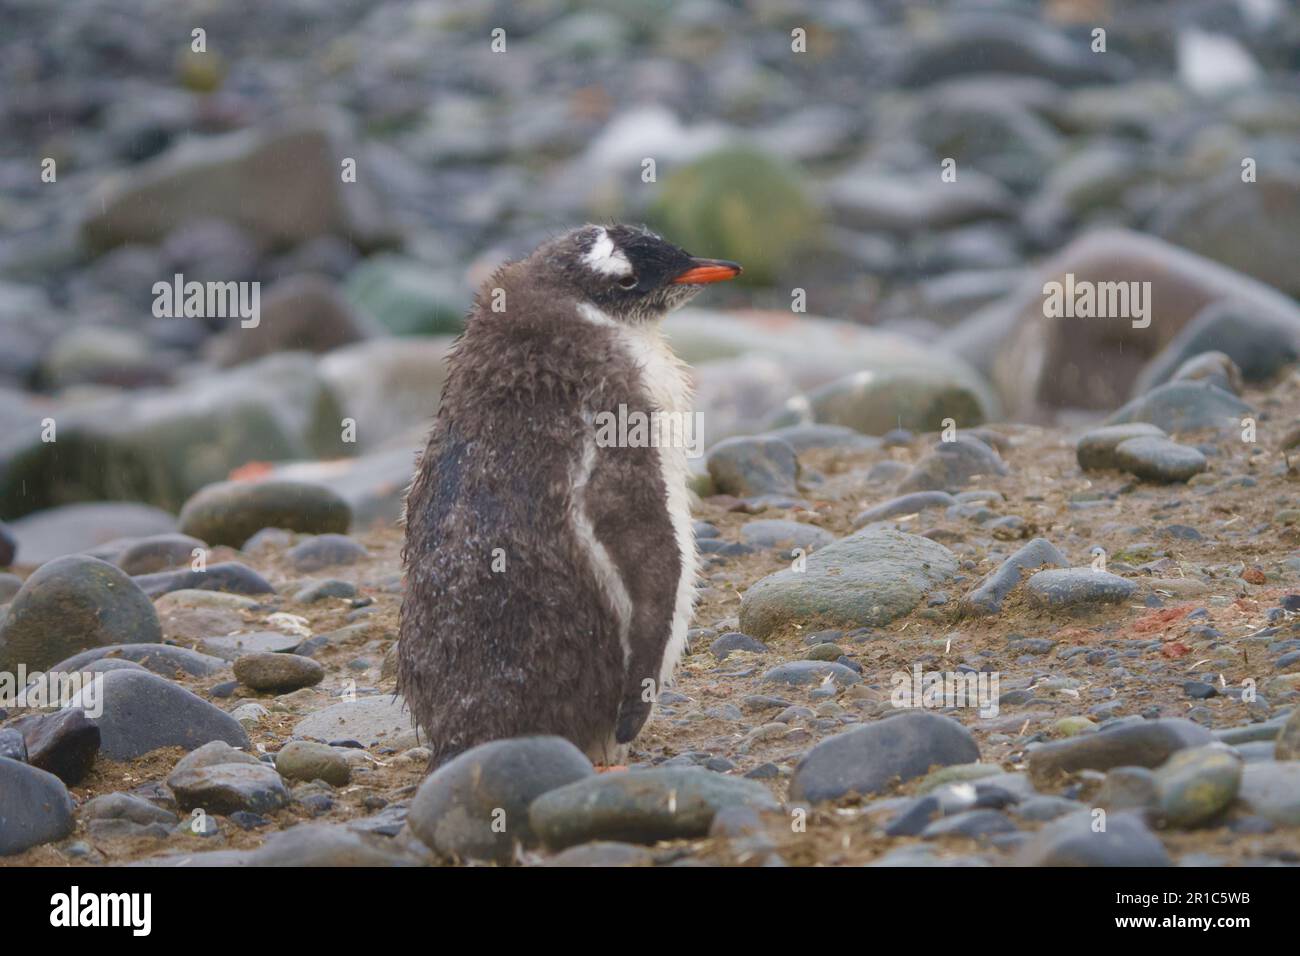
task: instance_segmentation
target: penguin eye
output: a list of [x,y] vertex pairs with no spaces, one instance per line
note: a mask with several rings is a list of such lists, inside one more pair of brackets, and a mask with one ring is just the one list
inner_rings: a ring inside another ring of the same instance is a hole
[[636,288],[639,280],[634,274],[625,277],[619,281],[619,287],[625,290],[630,290]]

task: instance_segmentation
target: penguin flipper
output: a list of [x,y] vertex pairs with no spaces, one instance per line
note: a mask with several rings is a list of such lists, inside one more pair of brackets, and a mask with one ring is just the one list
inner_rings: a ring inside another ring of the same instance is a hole
[[616,743],[626,744],[636,737],[649,718],[657,692],[662,661],[671,636],[682,563],[672,521],[666,508],[666,493],[659,472],[655,447],[611,447],[596,449],[596,459],[585,494],[585,506],[596,538],[604,548],[623,592],[619,599],[624,647],[624,681],[615,732]]

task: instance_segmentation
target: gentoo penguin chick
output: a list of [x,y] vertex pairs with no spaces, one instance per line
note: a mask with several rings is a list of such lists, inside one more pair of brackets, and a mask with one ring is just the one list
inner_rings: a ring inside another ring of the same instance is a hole
[[[432,767],[479,743],[521,735],[550,734],[566,737],[598,763],[621,763],[683,651],[694,598],[697,559],[689,506],[687,451],[678,422],[691,413],[686,370],[660,336],[659,321],[708,285],[740,274],[737,263],[695,258],[642,227],[587,225],[546,243],[525,259],[504,266],[479,290],[464,331],[451,350],[441,404],[405,504],[406,588],[401,611],[398,684],[432,752]],[[659,423],[612,441],[604,424],[621,414],[625,421]]]

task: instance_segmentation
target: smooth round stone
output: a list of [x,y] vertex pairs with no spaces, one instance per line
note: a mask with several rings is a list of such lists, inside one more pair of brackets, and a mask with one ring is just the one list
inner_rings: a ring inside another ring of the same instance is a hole
[[945,585],[958,570],[956,556],[941,544],[923,537],[887,529],[868,528],[842,538],[809,554],[802,570],[784,569],[757,581],[747,589],[741,601],[740,629],[761,641],[791,625],[812,622],[846,629],[883,626],[915,609],[932,591]]
[[180,530],[215,545],[238,547],[263,528],[271,527],[312,534],[345,533],[351,521],[351,510],[346,501],[324,485],[284,480],[270,480],[259,482],[223,482],[205,487],[185,502],[179,518]]
[[1060,609],[1090,605],[1122,602],[1132,596],[1137,590],[1137,584],[1117,575],[1088,568],[1043,569],[1030,576],[1025,586],[1029,601],[1036,606],[1051,609]]
[[233,746],[223,740],[213,740],[194,749],[179,759],[173,768],[172,773],[176,773],[206,767],[235,763],[257,764],[261,762],[257,756],[243,749]]
[[1168,433],[1186,432],[1212,428],[1223,430],[1239,429],[1242,418],[1258,414],[1253,408],[1233,395],[1204,381],[1178,381],[1164,383],[1133,399],[1111,415],[1107,421],[1112,424],[1146,422],[1156,425]]
[[[162,747],[176,746],[191,750],[209,741],[220,740],[239,747],[248,747],[248,737],[242,727],[228,714],[192,693],[154,674],[133,670],[115,670],[102,675],[95,690],[88,688],[74,698],[69,706],[82,707],[100,730],[102,755],[114,760],[130,760]],[[101,715],[93,718],[97,705],[103,706]]]
[[1208,823],[1224,811],[1235,799],[1241,783],[1243,761],[1225,745],[1212,745],[1183,750],[1173,755],[1155,774],[1159,795],[1159,806],[1166,825],[1178,828],[1189,828]]
[[161,627],[152,602],[122,570],[106,562],[78,554],[52,560],[31,575],[10,604],[8,613],[0,627],[0,666],[13,671],[20,662],[30,669],[47,669],[51,664],[85,649],[129,642],[159,643],[162,639]]
[[128,546],[115,563],[128,575],[137,576],[178,569],[192,564],[195,550],[206,551],[206,543],[196,538],[181,534],[165,534],[140,539]]
[[728,632],[717,637],[709,646],[710,652],[719,660],[725,660],[732,652],[737,651],[762,654],[768,652],[767,646],[751,637],[739,632]]
[[1008,475],[1007,466],[995,450],[983,442],[967,434],[959,434],[954,441],[940,441],[927,452],[898,484],[898,491],[905,493],[928,491],[951,491],[959,489],[976,478]]
[[285,744],[276,754],[275,767],[282,777],[291,780],[310,781],[319,779],[336,787],[344,786],[350,781],[351,769],[347,760],[329,745],[310,741],[292,740]]
[[233,672],[240,682],[255,690],[269,692],[287,692],[318,684],[325,676],[324,666],[310,658],[288,653],[254,653],[241,656],[233,662]]
[[729,806],[750,806],[761,811],[777,811],[780,806],[764,784],[742,778],[728,777],[701,768],[659,768],[594,775],[540,795],[527,809],[531,828],[549,848],[558,849],[595,840],[610,840],[647,844],[667,839],[706,837],[716,814]]
[[1126,440],[1116,447],[1114,456],[1117,467],[1145,480],[1166,483],[1184,482],[1209,467],[1205,456],[1197,449],[1157,437],[1141,437]]
[[345,535],[339,534],[322,534],[301,542],[290,549],[287,556],[296,569],[303,572],[313,572],[329,566],[354,564],[369,556],[369,552],[360,543]]
[[8,758],[0,757],[0,857],[20,853],[32,847],[64,838],[73,832],[75,825],[73,801],[62,781],[52,774]]
[[970,732],[955,720],[925,711],[911,710],[839,734],[823,741],[811,749],[796,766],[790,788],[790,800],[816,802],[835,800],[851,794],[868,795],[885,790],[896,780],[906,781],[927,774],[932,767],[974,763],[979,760],[979,749]]
[[1163,438],[1167,437],[1165,432],[1155,425],[1143,422],[1134,422],[1129,424],[1105,426],[1091,430],[1080,437],[1076,445],[1076,455],[1079,466],[1085,470],[1103,470],[1119,468],[1115,456],[1115,450],[1121,443],[1134,438],[1148,437]]
[[219,673],[228,666],[225,660],[181,647],[163,644],[118,644],[86,651],[59,662],[51,667],[50,671],[67,672],[89,670],[100,672],[117,669],[124,665],[136,665],[161,676],[169,678],[188,676],[206,677]]
[[289,794],[278,772],[272,767],[259,761],[252,763],[229,763],[175,770],[167,779],[168,785],[175,795],[178,807],[184,811],[200,808],[209,813],[227,815],[242,811],[261,814],[278,809],[288,804]]
[[792,686],[820,685],[828,678],[837,685],[843,687],[860,683],[862,679],[855,671],[839,663],[813,660],[792,661],[770,669],[762,675],[762,682],[772,684],[784,684]]
[[774,494],[796,495],[799,466],[794,449],[784,441],[776,438],[742,436],[725,439],[711,448],[707,457],[708,472],[719,492],[740,497]]
[[442,857],[512,862],[519,847],[529,848],[538,844],[538,837],[529,819],[528,806],[544,794],[594,775],[592,763],[569,741],[555,736],[537,736],[495,741],[472,748],[437,769],[422,784],[411,804],[408,821],[414,834]]
[[836,661],[845,654],[843,650],[839,645],[831,643],[820,643],[808,648],[803,655],[804,659],[815,661]]
[[1185,718],[1161,718],[1152,720],[1138,720],[1036,747],[1029,752],[1029,773],[1036,784],[1049,784],[1054,776],[1085,770],[1109,770],[1116,767],[1159,767],[1174,753],[1185,748],[1202,746],[1211,742],[1211,733],[1203,727]]
[[248,701],[230,711],[230,715],[236,720],[247,730],[256,726],[261,720],[269,715],[268,709],[255,701]]

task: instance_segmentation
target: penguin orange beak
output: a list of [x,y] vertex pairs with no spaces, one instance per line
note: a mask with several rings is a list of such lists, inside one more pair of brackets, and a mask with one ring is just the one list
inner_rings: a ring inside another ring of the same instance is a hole
[[696,284],[700,285],[731,280],[742,273],[742,267],[737,263],[725,260],[694,258],[690,268],[671,280],[671,284]]

